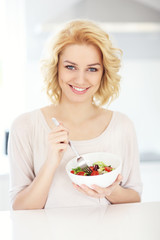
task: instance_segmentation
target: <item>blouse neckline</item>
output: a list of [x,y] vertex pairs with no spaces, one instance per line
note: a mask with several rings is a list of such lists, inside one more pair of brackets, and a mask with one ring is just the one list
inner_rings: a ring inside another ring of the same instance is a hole
[[[108,132],[112,126],[115,118],[116,113],[117,112],[113,111],[111,119],[108,125],[101,134],[96,137],[90,139],[84,140],[69,140],[75,144],[84,144],[91,143],[95,141],[100,140],[107,132],[108,134]],[[47,122],[41,110],[42,109],[38,109],[40,116],[44,125],[47,130],[47,131],[51,131],[51,129],[47,123]]]

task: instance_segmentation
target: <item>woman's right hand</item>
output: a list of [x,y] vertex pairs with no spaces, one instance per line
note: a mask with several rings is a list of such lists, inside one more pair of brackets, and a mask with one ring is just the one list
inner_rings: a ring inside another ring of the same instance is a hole
[[51,131],[48,136],[48,154],[47,161],[54,164],[54,165],[58,166],[63,156],[63,155],[67,148],[68,144],[68,139],[69,133],[68,129],[66,129],[63,125],[63,124],[58,125],[60,126],[55,126]]

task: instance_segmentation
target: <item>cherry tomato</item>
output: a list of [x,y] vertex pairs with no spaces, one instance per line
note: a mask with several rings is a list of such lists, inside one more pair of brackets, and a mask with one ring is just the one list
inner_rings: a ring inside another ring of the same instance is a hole
[[97,171],[93,171],[91,174],[91,176],[99,175],[99,172]]
[[71,173],[74,174],[74,171],[72,169]]

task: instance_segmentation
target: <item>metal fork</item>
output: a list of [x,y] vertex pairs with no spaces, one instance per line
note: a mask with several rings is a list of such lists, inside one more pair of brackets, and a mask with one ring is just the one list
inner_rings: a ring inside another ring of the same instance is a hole
[[[84,171],[90,174],[91,172],[92,174],[92,171],[87,164],[85,160],[82,156],[79,155],[77,151],[73,145],[73,142],[72,144],[70,140],[68,143],[68,144],[76,155],[76,158],[78,166],[79,167]],[[56,118],[52,118],[52,120],[56,126],[59,126],[59,123]]]

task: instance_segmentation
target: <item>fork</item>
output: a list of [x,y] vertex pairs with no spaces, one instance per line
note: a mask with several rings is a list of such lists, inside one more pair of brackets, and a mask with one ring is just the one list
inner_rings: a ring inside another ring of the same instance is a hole
[[[92,171],[87,164],[84,158],[81,156],[79,154],[75,148],[72,142],[71,144],[71,141],[68,141],[68,144],[76,155],[76,158],[78,166],[79,167],[84,171],[90,174],[91,172],[92,174]],[[52,118],[52,120],[56,126],[59,126],[59,123],[56,118]]]

